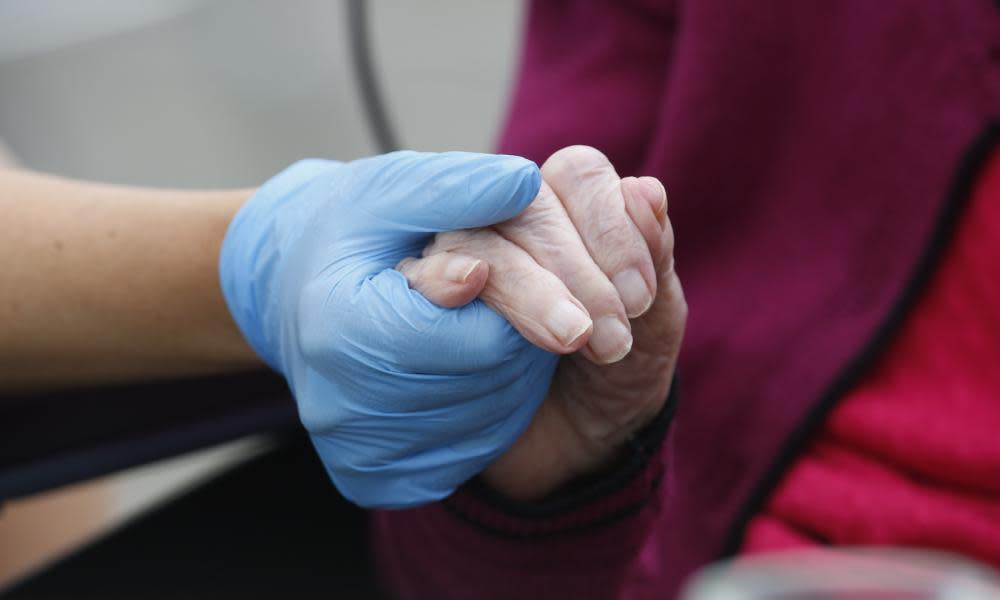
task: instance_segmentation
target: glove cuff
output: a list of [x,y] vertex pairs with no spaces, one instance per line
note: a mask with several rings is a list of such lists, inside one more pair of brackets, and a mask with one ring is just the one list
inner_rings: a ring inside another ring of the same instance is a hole
[[[280,324],[276,319],[268,317],[277,295],[277,277],[281,255],[278,237],[277,209],[292,199],[297,191],[313,182],[315,178],[340,163],[317,159],[308,159],[296,162],[266,182],[240,209],[230,223],[221,247],[219,262],[220,285],[227,305],[233,318],[249,345],[274,370],[282,372],[280,356]],[[284,217],[280,228],[284,230],[290,225]],[[284,215],[291,211],[280,211]]]

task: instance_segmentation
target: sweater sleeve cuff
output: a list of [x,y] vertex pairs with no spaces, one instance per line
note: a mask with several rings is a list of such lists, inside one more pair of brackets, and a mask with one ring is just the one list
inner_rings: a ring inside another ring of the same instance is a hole
[[458,517],[478,527],[506,537],[525,538],[572,532],[607,524],[638,511],[655,496],[663,478],[664,468],[660,450],[677,405],[678,381],[675,375],[666,403],[656,418],[630,440],[627,456],[609,470],[597,476],[570,485],[544,501],[528,503],[512,500],[496,491],[477,478],[469,482],[444,501],[444,507]]

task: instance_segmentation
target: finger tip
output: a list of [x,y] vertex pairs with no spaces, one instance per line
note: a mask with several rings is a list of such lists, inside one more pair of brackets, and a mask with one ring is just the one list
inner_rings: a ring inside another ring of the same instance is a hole
[[489,264],[480,259],[461,279],[462,280],[451,283],[452,292],[454,300],[452,306],[461,306],[470,302],[479,296],[482,292],[487,282],[489,273]]
[[623,178],[621,183],[623,194],[630,195],[649,207],[657,222],[663,227],[668,207],[667,194],[664,186],[656,177],[644,176],[638,178],[632,177]]
[[467,273],[462,283],[471,288],[475,289],[477,294],[482,291],[488,279],[490,269],[489,264],[483,260],[478,260]]
[[578,332],[574,333],[570,336],[568,341],[555,337],[553,342],[549,350],[564,355],[574,353],[585,349],[592,336],[594,328],[592,321],[588,318],[586,324],[581,326]]
[[633,341],[630,336],[627,343],[616,353],[612,355],[604,357],[604,360],[602,364],[608,365],[620,362],[630,353],[632,347]]
[[630,338],[627,344],[614,353],[602,356],[597,354],[589,347],[585,347],[581,350],[581,354],[591,363],[598,366],[605,366],[614,364],[620,362],[630,353],[632,346],[632,341]]
[[585,347],[593,333],[593,323],[589,322],[585,328],[571,341],[563,346],[561,354],[570,354],[578,351]]
[[629,319],[639,318],[648,312],[652,306],[655,296],[655,288],[654,286],[652,293],[644,303],[634,305],[627,315]]
[[569,342],[564,342],[549,331],[540,332],[533,330],[525,330],[521,332],[530,342],[546,351],[560,355],[567,355],[582,351],[587,352],[587,344],[592,334],[593,327],[589,326]]
[[451,285],[452,302],[449,307],[456,307],[465,305],[478,297],[482,292],[487,282],[489,273],[489,265],[484,261],[480,260],[469,272],[462,282],[456,282]]
[[643,196],[649,203],[655,214],[659,217],[666,214],[667,210],[668,198],[666,190],[663,184],[657,178],[649,176],[639,177],[637,181],[643,192]]
[[629,319],[635,318],[645,313],[653,303],[656,290],[655,273],[652,264],[644,264],[636,267],[627,268],[613,277],[611,281],[618,292]]

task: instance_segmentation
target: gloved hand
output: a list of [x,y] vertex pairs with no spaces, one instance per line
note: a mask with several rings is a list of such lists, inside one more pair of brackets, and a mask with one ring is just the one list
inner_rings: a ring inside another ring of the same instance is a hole
[[459,309],[439,308],[408,287],[405,276],[392,268],[404,257],[418,255],[435,232],[487,226],[516,216],[532,201],[540,187],[540,172],[532,162],[516,157],[459,153],[429,154],[398,152],[346,163],[311,160],[296,163],[266,183],[241,209],[229,227],[220,256],[221,285],[230,310],[251,346],[273,368],[285,375],[298,404],[299,413],[329,474],[343,495],[362,506],[407,507],[443,498],[505,451],[523,433],[548,388],[558,357],[530,344],[504,319],[477,300]]

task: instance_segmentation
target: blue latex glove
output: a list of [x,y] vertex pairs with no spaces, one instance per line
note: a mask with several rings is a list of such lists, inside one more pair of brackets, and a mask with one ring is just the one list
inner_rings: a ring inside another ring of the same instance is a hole
[[300,417],[330,475],[342,494],[359,505],[375,507],[407,507],[443,498],[505,451],[527,426],[549,385],[558,358],[531,345],[502,318],[477,300],[459,309],[438,308],[412,289],[394,267],[403,257],[418,256],[434,232],[485,226],[511,218],[523,210],[538,192],[541,176],[535,164],[517,157],[459,153],[429,154],[398,152],[347,163],[311,160],[296,163],[266,183],[239,211],[225,236],[220,259],[221,286],[233,316],[250,344],[269,365],[284,374],[298,403]]

